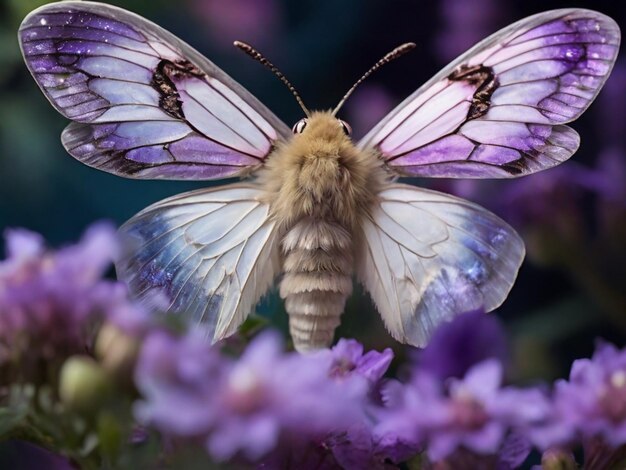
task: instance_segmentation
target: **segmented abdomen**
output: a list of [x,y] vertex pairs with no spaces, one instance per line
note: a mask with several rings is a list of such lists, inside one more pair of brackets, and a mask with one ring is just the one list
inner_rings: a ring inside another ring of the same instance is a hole
[[280,286],[280,295],[285,301],[285,306],[289,316],[290,331],[296,350],[301,352],[329,346],[332,342],[335,328],[339,325],[346,301],[352,290],[352,243],[350,233],[338,223],[315,218],[307,217],[297,222],[284,236],[281,247],[284,259],[284,276]]

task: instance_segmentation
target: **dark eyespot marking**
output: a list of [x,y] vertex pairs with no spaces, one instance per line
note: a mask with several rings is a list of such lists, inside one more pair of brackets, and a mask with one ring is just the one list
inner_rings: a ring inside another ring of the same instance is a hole
[[495,74],[492,68],[482,65],[477,65],[471,66],[464,64],[456,68],[447,78],[452,81],[465,81],[478,86],[472,98],[472,104],[468,112],[467,119],[469,120],[478,118],[486,114],[491,104],[490,98],[499,85]]
[[174,62],[164,59],[159,62],[153,75],[151,83],[152,87],[160,94],[159,103],[160,107],[168,114],[178,119],[184,119],[185,117],[182,108],[182,101],[174,81],[182,79],[192,76],[199,77],[204,77],[204,73],[187,60],[182,60]]

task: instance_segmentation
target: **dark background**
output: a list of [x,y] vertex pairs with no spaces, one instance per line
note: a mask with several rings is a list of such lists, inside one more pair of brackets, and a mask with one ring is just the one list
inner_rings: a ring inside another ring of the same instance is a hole
[[[354,81],[380,57],[403,41],[417,42],[417,50],[373,75],[346,104],[341,116],[353,125],[355,138],[360,137],[386,113],[454,57],[484,37],[514,21],[544,10],[567,7],[593,8],[612,16],[622,27],[626,27],[626,5],[617,1],[497,0],[381,1],[283,0],[123,0],[110,2],[134,11],[167,28],[203,53],[246,87],[290,126],[302,117],[300,108],[283,85],[264,69],[231,46],[234,39],[248,41],[266,54],[292,81],[310,109],[332,108]],[[429,186],[458,193],[484,205],[515,225],[525,239],[529,253],[510,296],[496,314],[504,320],[510,333],[515,380],[521,381],[564,376],[573,358],[589,355],[598,336],[623,345],[626,333],[626,64],[623,53],[600,99],[573,126],[581,135],[582,145],[576,156],[560,168],[519,180],[491,183],[428,181]],[[0,0],[0,228],[22,226],[43,233],[53,246],[74,241],[93,220],[109,219],[118,225],[144,207],[164,197],[208,184],[127,180],[85,167],[66,154],[58,138],[67,121],[54,111],[30,77],[21,59],[15,33],[21,20],[30,10],[46,2],[35,0]],[[357,337],[370,347],[393,345],[364,293],[358,290],[350,300],[339,335]],[[287,320],[275,292],[260,305],[260,310],[284,329]]]

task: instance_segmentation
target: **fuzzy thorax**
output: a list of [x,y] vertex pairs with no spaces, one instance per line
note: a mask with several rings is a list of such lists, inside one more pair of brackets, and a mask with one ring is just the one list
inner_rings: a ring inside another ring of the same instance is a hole
[[284,229],[304,217],[332,219],[350,231],[354,228],[360,214],[370,203],[382,183],[380,162],[374,153],[356,148],[351,139],[347,136],[338,120],[328,112],[316,112],[311,115],[303,132],[295,135],[289,142],[281,144],[269,158],[264,171],[261,175],[261,180],[270,195],[273,215]]

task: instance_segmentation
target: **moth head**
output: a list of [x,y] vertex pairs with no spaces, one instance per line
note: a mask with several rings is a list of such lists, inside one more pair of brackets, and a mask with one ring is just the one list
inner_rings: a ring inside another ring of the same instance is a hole
[[[292,128],[293,134],[302,134],[308,126],[309,122],[309,118],[303,118],[296,122]],[[352,133],[352,129],[350,125],[346,122],[340,119],[335,119],[337,123],[342,130],[345,135],[349,137]]]

